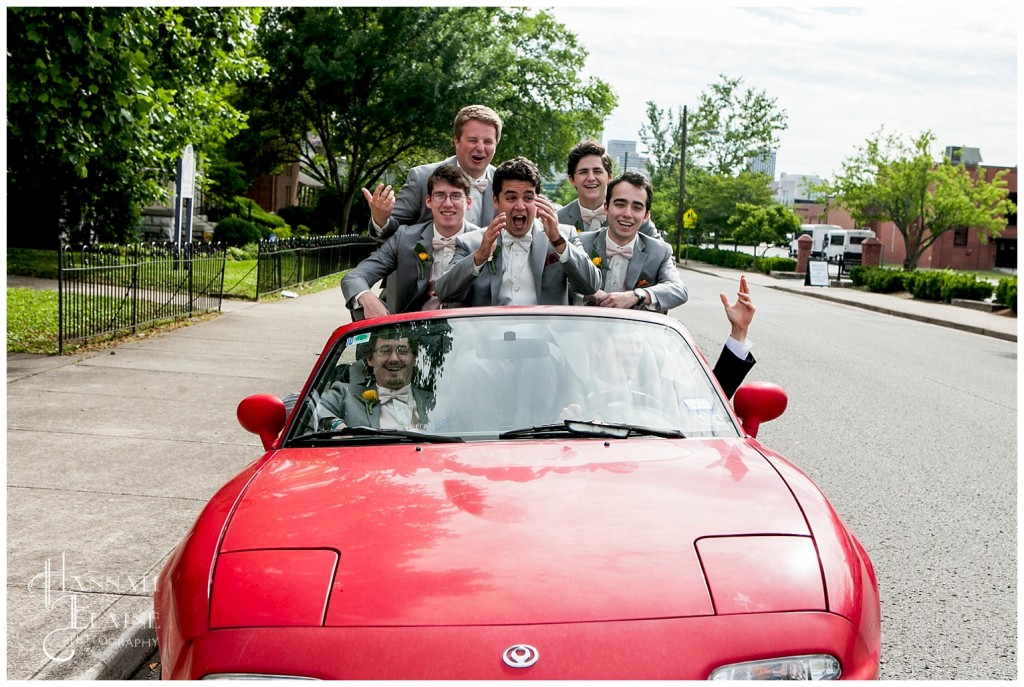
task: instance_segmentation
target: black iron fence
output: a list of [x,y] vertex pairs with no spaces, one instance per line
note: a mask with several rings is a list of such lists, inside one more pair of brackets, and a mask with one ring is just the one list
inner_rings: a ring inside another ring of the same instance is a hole
[[378,243],[368,236],[352,235],[341,235],[283,239],[272,241],[264,241],[259,243],[256,298],[306,282],[312,281],[352,268],[376,249]]
[[65,343],[124,332],[134,332],[140,326],[192,316],[199,313],[220,309],[224,276],[226,249],[223,245],[185,244],[180,247],[167,243],[162,244],[105,245],[95,244],[74,248],[62,244],[58,251],[59,331],[59,353],[63,353]]

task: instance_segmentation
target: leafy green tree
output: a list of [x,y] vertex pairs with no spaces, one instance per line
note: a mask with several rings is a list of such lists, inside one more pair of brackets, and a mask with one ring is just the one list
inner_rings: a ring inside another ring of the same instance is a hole
[[373,187],[378,181],[401,182],[402,168],[451,155],[453,116],[465,105],[482,102],[500,113],[505,124],[495,161],[521,154],[533,159],[541,169],[562,169],[568,149],[583,137],[596,134],[617,102],[606,83],[593,79],[583,82],[578,76],[587,54],[574,35],[545,12],[484,7],[297,7],[266,10],[258,33],[261,51],[271,67],[265,78],[251,82],[245,92],[252,107],[251,123],[260,140],[250,150],[273,148],[280,161],[297,161],[339,199],[341,227],[349,227],[355,202],[362,204],[361,187]]
[[767,175],[753,172],[743,172],[736,176],[714,175],[702,171],[692,175],[693,179],[689,176],[687,186],[693,190],[687,194],[693,201],[687,204],[694,209],[698,216],[698,226],[702,235],[708,236],[713,234],[716,246],[719,238],[731,235],[734,228],[730,219],[735,215],[740,204],[767,207],[775,205],[769,183],[770,179]]
[[927,131],[908,144],[898,135],[886,135],[881,129],[850,157],[843,161],[840,173],[825,185],[827,192],[835,197],[837,203],[848,209],[859,225],[874,221],[892,221],[903,238],[907,252],[903,265],[905,271],[915,270],[921,256],[942,234],[959,227],[977,228],[983,241],[990,237],[997,237],[1007,225],[1007,217],[1017,209],[1009,199],[1005,170],[998,171],[989,182],[979,171],[944,159],[937,164],[929,151],[936,137]]
[[244,125],[244,117],[226,101],[233,83],[256,72],[261,64],[249,51],[259,11],[245,8],[77,7],[23,7],[7,9],[8,194],[11,199],[9,240],[14,243],[52,247],[62,229],[77,239],[124,240],[135,232],[140,206],[166,198],[165,184],[173,179],[174,162],[189,142],[200,155],[230,137]]
[[780,204],[766,205],[755,205],[748,203],[738,203],[729,223],[734,229],[732,235],[737,244],[754,246],[755,248],[762,243],[766,244],[765,255],[769,247],[777,245],[786,245],[789,236],[800,229],[800,218],[788,208]]
[[[741,90],[742,79],[721,75],[721,82],[710,85],[700,94],[698,108],[687,115],[686,186],[686,205],[695,209],[702,232],[714,232],[716,237],[729,232],[728,221],[737,202],[772,203],[766,176],[745,176],[735,189],[721,188],[730,184],[725,179],[743,177],[748,160],[778,146],[778,133],[786,129],[787,116],[765,92],[752,89]],[[640,130],[640,137],[648,151],[650,176],[656,195],[652,211],[656,226],[667,228],[676,226],[681,210],[679,206],[679,166],[683,113],[663,110],[650,100],[647,104],[647,120]],[[742,190],[745,195],[717,201],[706,194]],[[749,183],[764,184],[764,194],[751,193]],[[703,182],[721,177],[721,182]]]

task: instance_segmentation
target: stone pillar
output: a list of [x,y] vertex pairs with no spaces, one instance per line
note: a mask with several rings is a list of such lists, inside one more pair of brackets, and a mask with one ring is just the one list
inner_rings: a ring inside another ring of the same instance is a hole
[[813,238],[809,235],[801,235],[797,241],[798,246],[797,255],[797,263],[796,272],[806,274],[808,271],[808,265],[813,245]]
[[862,259],[861,264],[866,267],[878,267],[881,263],[881,257],[882,243],[876,238],[867,238],[862,244]]

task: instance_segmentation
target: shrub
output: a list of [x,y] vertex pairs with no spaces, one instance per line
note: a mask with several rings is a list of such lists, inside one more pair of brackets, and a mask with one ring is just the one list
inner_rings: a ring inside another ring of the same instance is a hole
[[769,274],[773,271],[780,272],[795,272],[797,263],[796,260],[785,257],[763,257],[755,259],[755,267],[761,272],[765,274]]
[[1006,278],[1001,278],[995,290],[995,298],[996,302],[1004,305],[1016,313],[1017,277],[1008,277]]
[[941,300],[942,285],[945,277],[950,272],[942,271],[907,272],[904,276],[904,283],[908,291],[917,299],[938,301]]
[[228,247],[227,252],[229,258],[238,261],[254,260],[258,258],[258,242],[252,242],[239,247],[240,246]]
[[293,230],[294,236],[299,237],[305,237],[309,236],[312,232],[311,228],[304,224],[298,224]]
[[959,299],[984,300],[991,296],[995,288],[990,282],[983,280],[978,280],[974,275],[953,273],[946,273],[944,277],[940,291],[941,299],[945,302],[949,303],[955,298]]
[[311,226],[316,222],[315,210],[312,208],[301,206],[292,206],[279,209],[277,214],[289,225],[294,228],[300,225]]
[[224,243],[228,246],[242,246],[246,244],[259,241],[264,237],[261,229],[251,222],[236,216],[232,216],[223,219],[216,226],[214,232],[214,242]]
[[293,235],[291,228],[287,226],[272,229],[272,234],[279,239],[291,238]]
[[[247,220],[270,229],[278,228],[287,226],[286,221],[281,217],[263,210],[254,200],[237,195],[234,199],[238,206],[237,215]],[[265,235],[269,235],[268,231]]]
[[906,279],[907,273],[901,271],[877,267],[865,268],[861,267],[860,269],[864,270],[863,275],[864,283],[869,291],[881,293],[890,293],[908,290]]

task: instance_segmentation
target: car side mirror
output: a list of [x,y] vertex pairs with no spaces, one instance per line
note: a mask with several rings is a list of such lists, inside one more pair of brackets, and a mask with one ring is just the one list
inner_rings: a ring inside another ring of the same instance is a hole
[[239,403],[236,413],[239,422],[244,429],[259,436],[266,451],[271,449],[285,424],[286,414],[284,403],[277,397],[265,394],[248,396]]
[[766,382],[753,382],[741,385],[734,394],[733,407],[740,419],[744,430],[749,436],[756,438],[760,424],[776,419],[783,414],[788,404],[788,397],[783,389],[777,385]]

